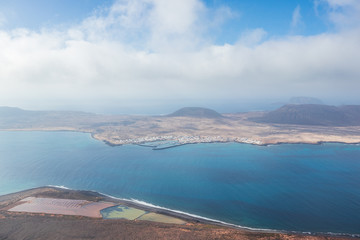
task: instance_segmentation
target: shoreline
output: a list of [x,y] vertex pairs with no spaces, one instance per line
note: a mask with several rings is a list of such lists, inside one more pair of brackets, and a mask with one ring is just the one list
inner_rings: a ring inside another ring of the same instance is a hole
[[257,233],[280,234],[284,234],[315,237],[332,237],[339,238],[343,237],[355,239],[360,238],[360,234],[341,233],[323,232],[307,232],[283,230],[254,228],[228,223],[218,220],[208,218],[185,212],[158,206],[149,203],[134,199],[123,199],[99,192],[90,190],[80,190],[70,189],[66,187],[49,185],[50,186],[45,186],[28,189],[8,194],[0,195],[0,203],[11,200],[15,202],[26,197],[35,195],[39,192],[51,189],[63,193],[69,192],[74,193],[83,193],[91,195],[91,197],[101,198],[103,202],[106,201],[127,206],[132,207],[146,211],[157,213],[176,218],[186,221],[190,223],[211,225],[239,230],[247,232]]
[[[360,141],[331,141],[333,140],[326,141],[322,140],[306,141],[270,141],[262,142],[258,140],[246,142],[246,141],[227,140],[221,141],[217,140],[211,141],[204,141],[184,142],[180,142],[173,146],[169,146],[157,148],[157,146],[147,146],[143,144],[147,143],[163,141],[166,140],[161,140],[147,141],[136,143],[114,143],[110,140],[106,139],[102,139],[96,136],[93,132],[89,131],[85,131],[73,129],[0,129],[0,132],[23,132],[21,131],[28,132],[69,132],[90,134],[91,138],[97,141],[102,142],[111,147],[114,147],[128,145],[137,145],[137,146],[153,148],[153,150],[162,150],[170,148],[178,147],[190,144],[225,143],[231,143],[248,144],[256,146],[267,146],[289,144],[297,144],[318,145],[327,144],[327,143],[355,145],[359,145]],[[176,141],[175,139],[171,141]],[[136,138],[132,139],[135,140]]]
[[152,148],[152,150],[163,150],[171,148],[179,147],[187,145],[196,144],[212,144],[216,143],[221,144],[231,143],[242,144],[247,144],[257,146],[264,146],[262,147],[281,145],[287,145],[285,144],[294,145],[298,144],[313,145],[334,144],[358,145],[360,144],[360,142],[350,142],[332,141],[328,141],[306,142],[286,142],[282,141],[271,143],[264,143],[260,144],[252,143],[239,142],[235,141],[227,141],[219,142],[221,141],[205,142],[200,142],[184,143],[180,143],[176,145],[163,147],[152,146],[144,145],[144,143],[136,144],[137,143],[122,144],[118,144],[112,143],[106,140],[100,140],[94,137],[93,137],[95,140],[103,142],[107,145],[111,147],[123,146],[130,145],[134,145],[142,147]]
[[[333,140],[326,141],[322,140],[306,141],[276,141],[270,142],[272,141],[265,142],[257,141],[259,140],[249,142],[232,140],[227,140],[221,141],[217,140],[211,141],[205,141],[183,142],[179,142],[175,145],[163,147],[159,147],[156,145],[146,145],[146,143],[158,142],[163,140],[146,141],[137,143],[114,143],[107,139],[102,139],[97,137],[92,133],[90,133],[91,137],[96,140],[103,142],[107,145],[112,147],[130,145],[136,145],[138,146],[152,148],[152,150],[162,150],[192,144],[201,144],[224,143],[229,143],[248,144],[256,146],[266,146],[289,144],[297,144],[318,145],[336,143],[340,144],[359,145],[360,141],[331,141]],[[167,139],[162,141],[168,141]],[[84,133],[89,133],[87,132],[81,132]],[[171,141],[176,141],[175,139]]]

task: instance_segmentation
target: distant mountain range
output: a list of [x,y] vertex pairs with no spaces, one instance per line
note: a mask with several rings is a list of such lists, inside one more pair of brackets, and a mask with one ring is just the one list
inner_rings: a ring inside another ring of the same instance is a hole
[[306,125],[312,125],[335,126],[353,126],[360,125],[360,105],[346,105],[337,107],[333,106],[318,104],[290,104],[279,108],[279,109],[265,113],[262,117],[252,118],[248,119],[256,122],[265,123],[289,124]]
[[167,115],[167,117],[185,117],[204,118],[223,118],[223,116],[217,112],[213,110],[205,108],[197,107],[186,107],[178,110],[171,114]]
[[[354,105],[332,106],[320,104],[287,104],[273,111],[266,112],[260,116],[254,117],[249,117],[248,120],[260,123],[304,125],[337,126],[360,126],[360,105]],[[61,126],[62,127],[92,127],[100,125],[120,125],[124,124],[128,121],[140,118],[140,116],[128,116],[129,120],[124,121],[122,115],[114,116],[100,115],[82,112],[68,111],[33,111],[23,110],[19,108],[5,107],[0,107],[0,128],[41,128]],[[178,110],[171,114],[165,116],[166,118],[177,117],[182,117],[214,119],[221,119],[225,117],[219,113],[210,109],[198,107],[186,107]]]

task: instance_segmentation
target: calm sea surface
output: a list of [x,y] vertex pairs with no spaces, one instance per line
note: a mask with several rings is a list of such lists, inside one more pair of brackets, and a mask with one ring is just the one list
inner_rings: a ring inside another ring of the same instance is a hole
[[29,188],[47,185],[61,185],[75,189],[94,190],[117,197],[136,199],[157,205],[235,224],[250,227],[313,232],[360,233],[360,146],[340,144],[307,145],[303,144],[264,146],[231,143],[225,144],[197,144],[156,151],[149,148],[131,145],[126,146],[112,147],[91,138],[89,134],[66,132],[0,132],[0,195]]

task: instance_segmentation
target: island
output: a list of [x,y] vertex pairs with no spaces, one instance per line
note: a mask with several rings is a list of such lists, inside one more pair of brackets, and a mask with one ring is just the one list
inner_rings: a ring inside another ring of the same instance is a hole
[[195,107],[184,108],[167,115],[142,116],[120,115],[104,115],[80,112],[62,111],[30,111],[8,107],[0,107],[0,130],[5,131],[74,131],[90,133],[92,137],[113,146],[128,144],[135,144],[152,147],[156,150],[186,144],[220,142],[234,142],[261,145],[288,143],[300,143],[317,144],[325,142],[334,142],[354,144],[360,143],[360,106],[329,106],[321,104],[290,104],[269,112],[252,112],[220,114],[210,109]]

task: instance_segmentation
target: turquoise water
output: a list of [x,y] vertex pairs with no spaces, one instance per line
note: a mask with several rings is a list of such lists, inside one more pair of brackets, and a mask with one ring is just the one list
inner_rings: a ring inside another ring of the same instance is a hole
[[221,144],[196,144],[156,151],[150,148],[131,145],[115,147],[111,147],[91,138],[89,134],[66,132],[0,132],[0,195],[32,187],[48,185],[61,185],[75,189],[94,190],[117,197],[136,199],[164,207],[244,226],[259,228],[313,232],[327,232],[360,234],[360,146],[340,144],[307,145],[303,144],[264,146],[231,143]]

